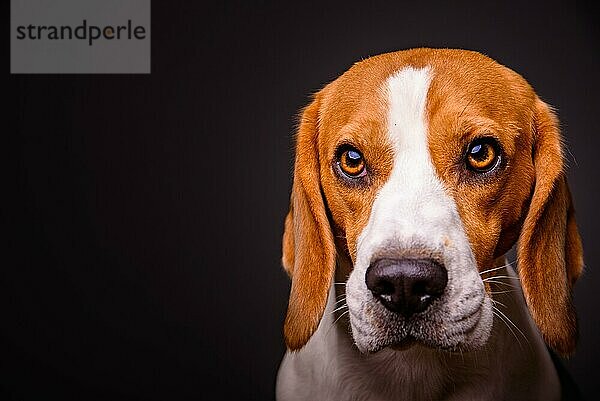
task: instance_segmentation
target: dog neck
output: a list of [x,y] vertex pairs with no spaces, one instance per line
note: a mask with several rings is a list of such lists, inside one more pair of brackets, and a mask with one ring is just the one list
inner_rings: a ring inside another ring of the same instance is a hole
[[493,272],[495,279],[489,283],[494,300],[495,317],[492,333],[485,347],[476,351],[464,352],[453,352],[429,348],[418,344],[401,351],[386,348],[373,354],[361,354],[353,343],[346,309],[336,299],[343,299],[343,286],[334,284],[330,290],[327,306],[318,329],[303,349],[294,353],[287,353],[279,372],[277,391],[279,399],[368,399],[372,400],[401,399],[413,400],[426,399],[459,399],[464,400],[505,399],[511,394],[526,399],[554,399],[560,395],[560,384],[548,351],[527,309],[517,276],[504,257],[497,260],[497,267],[503,267]]

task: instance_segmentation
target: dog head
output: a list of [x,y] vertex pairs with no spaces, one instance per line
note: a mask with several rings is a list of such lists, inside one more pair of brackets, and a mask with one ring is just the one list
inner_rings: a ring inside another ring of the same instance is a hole
[[283,238],[283,265],[293,281],[284,329],[285,342],[290,350],[300,349],[316,330],[322,317],[339,258],[349,259],[345,290],[353,338],[360,351],[369,352],[415,340],[436,348],[469,350],[483,346],[489,337],[493,319],[490,289],[480,274],[494,266],[494,262],[517,242],[518,270],[529,311],[548,345],[564,355],[574,351],[578,326],[571,298],[572,286],[582,271],[583,257],[570,194],[564,174],[560,134],[556,116],[519,74],[478,53],[460,50],[416,49],[376,56],[360,62],[316,94],[302,114],[298,130],[292,195]]

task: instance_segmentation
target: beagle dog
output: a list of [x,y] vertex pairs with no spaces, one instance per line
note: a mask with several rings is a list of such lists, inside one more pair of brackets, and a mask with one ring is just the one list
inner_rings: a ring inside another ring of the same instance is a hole
[[[284,332],[288,350],[279,369],[276,392],[278,400],[553,400],[561,398],[561,385],[550,349],[563,356],[573,353],[577,340],[577,318],[572,302],[572,288],[583,269],[583,252],[565,174],[559,124],[554,112],[519,74],[479,53],[462,50],[421,48],[379,55],[354,64],[348,71],[318,92],[303,112],[298,129],[292,194],[283,237],[283,265],[292,280]],[[518,276],[504,255],[516,244]]]

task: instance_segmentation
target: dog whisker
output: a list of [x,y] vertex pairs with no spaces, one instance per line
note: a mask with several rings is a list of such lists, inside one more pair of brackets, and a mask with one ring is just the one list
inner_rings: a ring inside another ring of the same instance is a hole
[[479,273],[479,275],[481,275],[498,270],[502,269],[508,266],[504,265],[498,267],[485,270]]
[[504,264],[505,265],[499,266],[485,270],[481,272],[478,273],[481,275],[491,272],[499,270],[507,267],[512,266],[517,262],[515,261]]
[[519,277],[505,276],[489,276],[491,277],[484,278],[483,281],[485,281],[489,279],[501,279],[499,278],[507,279],[520,280],[520,278]]
[[489,279],[491,280],[484,280],[484,282],[489,283],[494,283],[499,285],[503,285],[507,287],[514,288],[518,288],[518,287],[513,285],[509,283],[507,283],[500,281],[493,280]]
[[348,305],[344,304],[335,309],[331,312],[333,314],[339,311],[345,309],[343,308],[347,308],[347,306]]
[[498,319],[504,323],[504,324],[509,330],[519,345],[519,349],[523,350],[522,344],[521,343],[518,337],[515,332],[505,319],[500,313],[500,312],[497,308],[493,307],[492,311],[495,316],[499,318]]
[[493,307],[496,311],[502,315],[506,320],[507,321],[518,331],[525,340],[529,343],[529,341],[527,337],[519,327],[504,313],[497,308]]
[[344,311],[341,315],[340,313],[340,316],[331,324],[334,325],[338,322],[336,321],[338,321],[344,316],[349,313],[349,310]]
[[[488,277],[481,280],[484,282],[490,282],[495,281],[504,283],[506,281],[502,281],[505,279],[494,277],[496,276],[490,276],[492,277]],[[510,282],[511,284],[513,283],[511,282]]]
[[331,329],[331,328],[335,327],[336,323],[344,316],[349,313],[349,309],[347,309],[338,316],[333,322],[329,328],[326,334],[324,335],[326,336],[328,335]]
[[334,303],[334,307],[339,304],[344,303],[346,302],[346,298],[345,297],[343,298],[338,300]]
[[327,337],[332,328],[335,327],[336,323],[344,316],[347,314],[349,314],[349,309],[347,309],[339,315],[332,323],[325,334],[325,337]]
[[526,336],[520,328],[504,313],[498,309],[495,310],[502,315],[513,327],[517,330],[526,341],[528,341],[527,337]]
[[494,304],[498,304],[505,308],[507,308],[507,306],[503,303],[499,301],[492,299],[491,300]]

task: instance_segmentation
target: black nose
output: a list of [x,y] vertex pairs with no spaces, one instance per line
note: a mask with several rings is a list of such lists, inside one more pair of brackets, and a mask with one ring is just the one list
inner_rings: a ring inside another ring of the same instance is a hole
[[428,259],[379,259],[372,263],[366,271],[366,283],[368,288],[373,294],[388,310],[399,313],[407,317],[423,311],[437,298],[443,293],[447,283],[447,273],[445,268],[435,261]]

